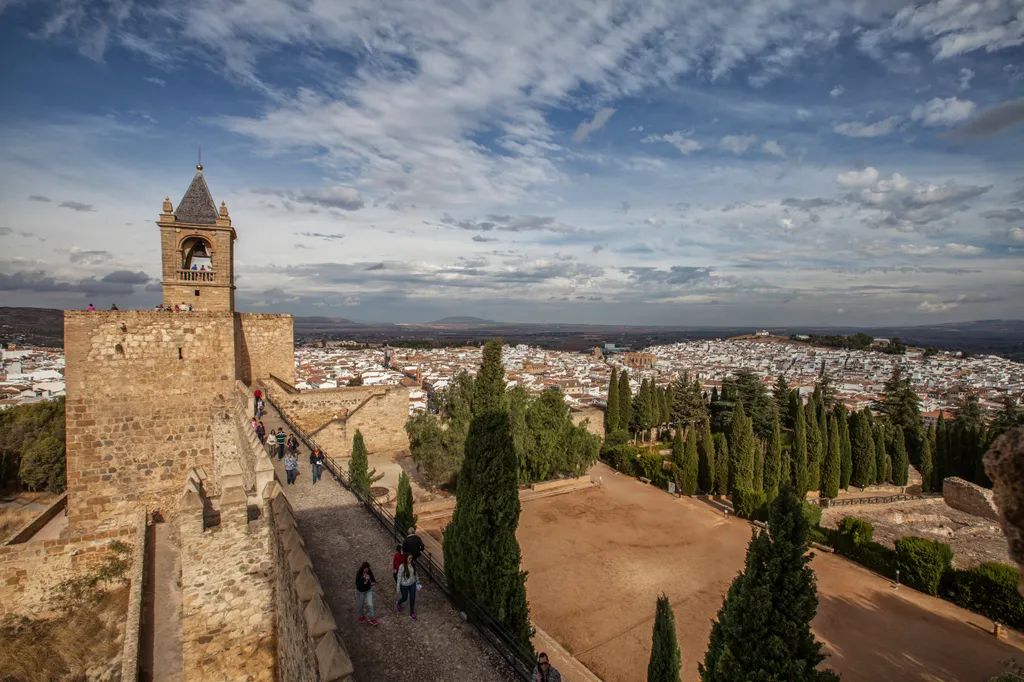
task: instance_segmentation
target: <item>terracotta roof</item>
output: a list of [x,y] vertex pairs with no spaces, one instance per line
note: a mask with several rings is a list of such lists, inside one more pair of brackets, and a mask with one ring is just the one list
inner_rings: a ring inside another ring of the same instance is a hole
[[219,214],[200,167],[197,171],[191,184],[177,207],[175,214],[176,220],[182,222],[207,225],[215,225]]

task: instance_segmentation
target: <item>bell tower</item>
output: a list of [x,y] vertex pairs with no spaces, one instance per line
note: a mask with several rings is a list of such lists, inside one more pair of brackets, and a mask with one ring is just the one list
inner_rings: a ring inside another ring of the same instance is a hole
[[167,196],[158,221],[161,239],[163,304],[168,307],[192,305],[193,310],[205,311],[234,312],[233,244],[237,236],[224,202],[217,208],[203,175],[203,167],[200,163],[196,168],[195,176],[175,210]]

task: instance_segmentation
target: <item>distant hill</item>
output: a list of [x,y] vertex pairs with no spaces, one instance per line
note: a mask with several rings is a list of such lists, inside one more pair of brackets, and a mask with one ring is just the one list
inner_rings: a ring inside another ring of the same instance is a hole
[[0,342],[11,344],[43,346],[48,347],[63,347],[63,332],[64,310],[55,309],[20,307],[0,307]]
[[495,321],[469,316],[454,316],[444,318],[428,323],[429,325],[452,326],[491,326],[501,324]]

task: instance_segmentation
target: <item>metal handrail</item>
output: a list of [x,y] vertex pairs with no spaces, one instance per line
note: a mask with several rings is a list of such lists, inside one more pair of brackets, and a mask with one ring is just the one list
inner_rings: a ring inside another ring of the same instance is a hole
[[[421,568],[425,568],[429,578],[463,614],[481,635],[513,669],[519,678],[525,681],[532,681],[533,657],[519,645],[515,638],[483,608],[449,584],[444,570],[429,550],[424,550],[418,560]],[[381,525],[383,529],[400,542],[406,537],[398,528],[394,517],[379,501],[366,498],[352,486],[348,473],[321,447],[301,429],[297,427],[264,391],[264,400],[277,411],[281,419],[305,446],[311,451],[317,446],[323,452],[326,468],[339,483],[355,496],[364,507],[368,509]]]

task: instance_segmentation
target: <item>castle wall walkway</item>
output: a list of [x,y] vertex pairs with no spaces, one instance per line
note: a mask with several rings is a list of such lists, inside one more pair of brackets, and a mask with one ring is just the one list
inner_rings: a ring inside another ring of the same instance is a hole
[[[409,618],[407,604],[401,615],[395,612],[396,593],[391,571],[394,542],[354,497],[327,473],[319,483],[312,485],[308,450],[303,445],[298,455],[300,475],[294,485],[284,486],[309,555],[350,656],[358,678],[380,682],[406,682],[411,679],[426,682],[511,682],[515,678],[508,666],[459,615],[444,595],[424,576],[424,586],[417,596],[417,622]],[[374,589],[374,603],[379,625],[357,624],[354,576],[363,561],[368,561],[378,582]],[[277,412],[269,405],[270,412],[262,419],[268,431],[286,427]],[[283,463],[273,457],[279,480],[285,481]]]

